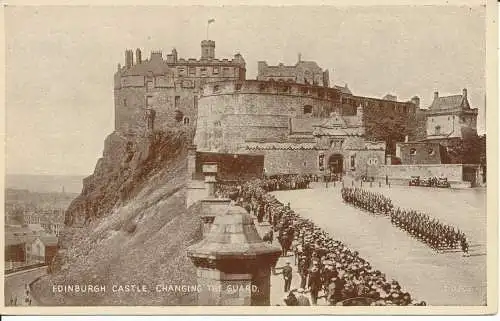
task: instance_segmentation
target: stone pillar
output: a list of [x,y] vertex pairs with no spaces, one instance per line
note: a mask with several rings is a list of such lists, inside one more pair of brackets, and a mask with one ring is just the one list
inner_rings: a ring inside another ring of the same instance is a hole
[[270,306],[270,280],[271,270],[275,265],[282,251],[277,247],[262,241],[255,227],[253,218],[241,207],[230,205],[225,211],[216,216],[209,234],[199,243],[188,248],[187,254],[197,268],[197,277],[199,289],[197,305],[246,306]]
[[215,189],[217,170],[218,172],[218,167],[217,163],[210,163],[208,162],[203,164],[203,172],[205,184],[205,188],[207,189],[208,194],[208,198],[214,198],[215,196]]
[[194,179],[194,177],[196,170],[196,150],[197,146],[195,145],[190,145],[188,148],[188,179],[190,180]]
[[203,236],[206,236],[210,230],[213,222],[214,222],[215,216],[226,211],[231,201],[230,199],[215,198],[215,186],[217,181],[216,176],[217,176],[218,168],[217,163],[203,163],[203,172],[205,179],[205,187],[207,191],[207,197],[201,200],[201,208],[202,216],[201,214]]

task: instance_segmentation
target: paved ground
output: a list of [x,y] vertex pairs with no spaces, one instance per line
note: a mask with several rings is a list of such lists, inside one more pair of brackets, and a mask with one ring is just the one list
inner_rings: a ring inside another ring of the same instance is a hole
[[[340,194],[340,186],[326,188],[320,185],[315,189],[273,192],[284,203],[290,202],[292,208],[304,217],[311,219],[336,239],[345,243],[349,248],[359,251],[360,255],[369,261],[374,268],[386,273],[387,277],[395,279],[418,300],[424,300],[431,305],[482,305],[486,303],[486,189],[442,189],[398,186],[367,189],[385,194],[391,198],[396,207],[411,208],[422,211],[445,222],[459,227],[469,238],[471,257],[463,257],[460,252],[450,252],[438,254],[419,241],[410,237],[403,231],[393,226],[388,218],[372,215],[343,203]],[[273,277],[273,287],[283,285]]]
[[[37,305],[36,301],[32,298],[30,294],[26,295],[26,286],[37,278],[45,274],[47,270],[47,267],[43,267],[23,272],[14,273],[11,275],[5,275],[5,291],[4,298],[5,306],[26,306],[30,304],[25,301],[26,297],[31,298],[31,306]],[[11,298],[13,301],[12,305],[10,302]]]

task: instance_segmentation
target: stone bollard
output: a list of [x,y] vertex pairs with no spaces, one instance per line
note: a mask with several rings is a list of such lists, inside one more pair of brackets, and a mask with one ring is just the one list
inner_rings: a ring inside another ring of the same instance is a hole
[[230,205],[225,212],[216,216],[209,234],[201,242],[191,246],[187,250],[187,254],[197,269],[197,280],[199,289],[197,306],[211,306],[215,305],[226,306],[270,306],[270,282],[271,270],[275,265],[281,253],[281,249],[261,240],[255,227],[253,218],[241,207]]

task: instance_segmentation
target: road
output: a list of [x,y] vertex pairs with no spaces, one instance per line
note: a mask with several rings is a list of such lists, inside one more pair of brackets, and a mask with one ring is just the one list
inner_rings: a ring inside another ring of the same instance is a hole
[[[13,273],[9,275],[5,275],[5,295],[4,293],[5,306],[10,306],[15,305],[10,303],[10,299],[15,300],[17,306],[25,306],[30,305],[25,301],[26,295],[26,286],[37,278],[47,273],[47,266],[30,270]],[[28,297],[32,299],[31,304],[32,306],[37,305],[35,300],[29,295]]]
[[371,191],[379,192],[391,197],[395,206],[422,211],[445,222],[460,228],[469,239],[471,257],[464,257],[457,251],[438,254],[418,240],[410,237],[403,231],[393,226],[387,217],[375,216],[343,203],[340,194],[340,186],[334,187],[287,191],[278,191],[273,193],[283,203],[290,203],[291,207],[303,217],[311,219],[334,238],[343,242],[351,249],[359,251],[360,255],[370,262],[374,268],[383,271],[389,279],[396,279],[416,300],[424,300],[430,305],[486,305],[486,191],[482,189],[465,189],[459,190],[396,186],[390,188],[384,187],[366,188]]

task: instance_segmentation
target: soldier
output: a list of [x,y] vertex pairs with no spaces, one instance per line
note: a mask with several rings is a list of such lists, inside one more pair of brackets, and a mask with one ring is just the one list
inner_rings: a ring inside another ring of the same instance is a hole
[[282,268],[282,272],[284,280],[284,292],[286,292],[290,291],[290,287],[291,285],[293,273],[292,272],[292,267],[290,266],[290,262],[286,262],[286,266]]

